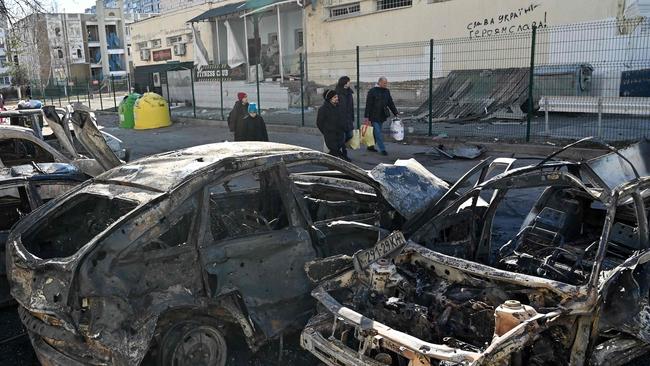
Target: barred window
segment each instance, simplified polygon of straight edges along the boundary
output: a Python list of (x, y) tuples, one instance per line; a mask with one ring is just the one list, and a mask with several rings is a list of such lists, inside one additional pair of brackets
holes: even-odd
[(377, 0), (377, 9), (380, 10), (384, 10), (410, 6), (412, 5), (412, 0)]
[(360, 11), (360, 3), (355, 3), (351, 4), (348, 4), (344, 6), (341, 6), (330, 8), (330, 18), (333, 18), (345, 16), (351, 14), (359, 13)]

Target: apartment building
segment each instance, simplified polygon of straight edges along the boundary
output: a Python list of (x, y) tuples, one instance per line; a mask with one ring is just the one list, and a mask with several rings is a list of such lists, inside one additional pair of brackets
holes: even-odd
[[(160, 0), (123, 0), (123, 10), (125, 13), (136, 14), (145, 14), (160, 13)], [(105, 8), (117, 8), (118, 6), (116, 0), (103, 0), (103, 4)], [(85, 9), (85, 13), (90, 13), (95, 14), (97, 9), (96, 5), (92, 6), (93, 7)]]

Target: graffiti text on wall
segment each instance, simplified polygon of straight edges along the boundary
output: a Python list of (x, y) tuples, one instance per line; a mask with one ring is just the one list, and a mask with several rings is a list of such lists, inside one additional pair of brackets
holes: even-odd
[(542, 5), (538, 4), (531, 4), (528, 6), (505, 12), (493, 17), (479, 19), (469, 22), (466, 27), (469, 33), (469, 38), (478, 38), (529, 31), (534, 27), (542, 28), (547, 26), (547, 13), (536, 10)]

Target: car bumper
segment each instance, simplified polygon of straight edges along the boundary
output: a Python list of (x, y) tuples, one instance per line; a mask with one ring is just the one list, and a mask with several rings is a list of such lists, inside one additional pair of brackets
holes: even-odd
[(31, 332), (28, 332), (33, 347), (38, 359), (42, 366), (88, 366), (88, 363), (82, 362), (63, 353), (51, 346), (43, 340), (43, 338), (36, 334)]
[(326, 339), (314, 328), (308, 327), (303, 330), (301, 337), (301, 346), (328, 366), (386, 366), (366, 356), (362, 355), (348, 347), (338, 340), (334, 339), (330, 340)]

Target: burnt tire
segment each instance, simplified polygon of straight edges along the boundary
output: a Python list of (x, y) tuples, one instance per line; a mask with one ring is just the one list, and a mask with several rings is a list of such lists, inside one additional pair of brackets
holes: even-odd
[(225, 366), (228, 359), (228, 349), (226, 340), (223, 334), (223, 328), (215, 321), (209, 318), (182, 320), (170, 326), (162, 336), (158, 357), (157, 365), (166, 366), (205, 365), (206, 366)]

